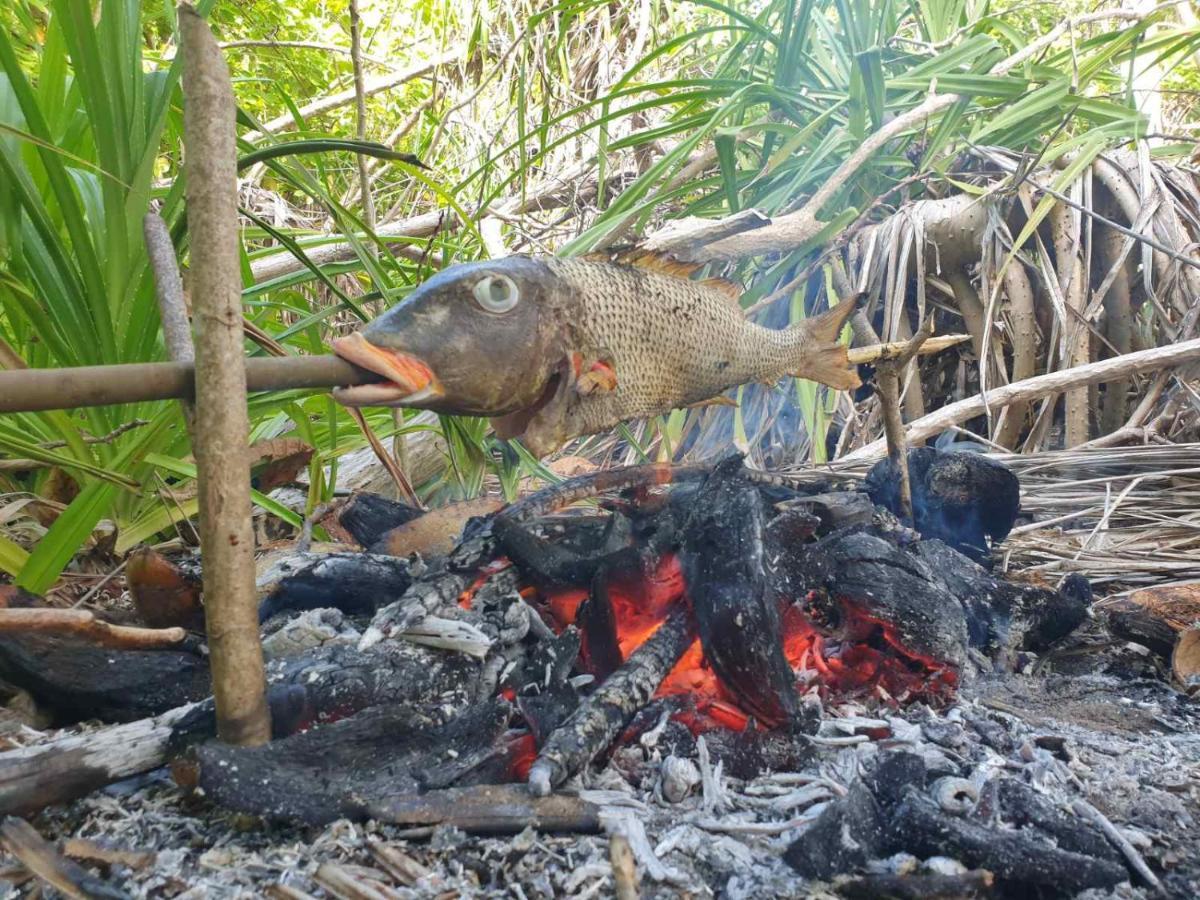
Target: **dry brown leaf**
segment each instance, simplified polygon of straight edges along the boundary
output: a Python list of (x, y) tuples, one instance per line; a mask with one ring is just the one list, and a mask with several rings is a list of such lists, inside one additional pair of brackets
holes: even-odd
[(314, 452), (313, 448), (305, 442), (297, 438), (275, 438), (257, 442), (249, 448), (249, 466), (255, 470), (252, 479), (253, 486), (261, 492), (266, 493), (276, 488), (293, 482), (298, 474), (307, 466)]

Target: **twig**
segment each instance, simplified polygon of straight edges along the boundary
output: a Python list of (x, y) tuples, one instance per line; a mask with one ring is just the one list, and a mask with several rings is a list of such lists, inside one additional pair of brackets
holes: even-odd
[(617, 900), (638, 900), (640, 893), (634, 856), (629, 841), (624, 835), (618, 832), (611, 835), (609, 846), (609, 853), (612, 869)]
[(91, 588), (73, 604), (74, 608), (82, 607), (97, 595), (101, 589), (125, 569), (128, 562), (128, 557), (106, 574)]
[(246, 747), (270, 740), (270, 716), (266, 701), (264, 665), (258, 626), (250, 487), (245, 452), (249, 433), (243, 343), (237, 200), (236, 106), (228, 69), (207, 23), (189, 3), (180, 3), (179, 17), (184, 65), (184, 122), (187, 210), (195, 284), (196, 378), (194, 449), (197, 466), (205, 607), (219, 738)]
[[(137, 418), (122, 424), (106, 434), (98, 437), (90, 435), (83, 436), (83, 443), (88, 445), (107, 444), (112, 442), (122, 435), (132, 430), (149, 424), (149, 420)], [(67, 441), (50, 441), (37, 444), (41, 449), (57, 449), (67, 446)]]
[(183, 284), (174, 247), (166, 223), (156, 212), (148, 212), (143, 219), (143, 234), (154, 277), (156, 296), (161, 318), (163, 334), (170, 358), (177, 362), (193, 362), (195, 355)]
[(158, 629), (115, 625), (99, 619), (90, 610), (56, 608), (18, 608), (14, 609), (0, 609), (0, 633), (36, 633), (80, 637), (96, 645), (114, 649), (133, 650), (159, 649), (177, 645), (186, 638), (186, 630), (178, 627)]
[[(351, 57), (353, 66), (356, 113), (356, 136), (361, 141), (366, 139), (366, 93), (361, 46), (361, 19), (359, 13), (358, 0), (349, 0), (349, 11), (351, 38)], [(375, 231), (375, 210), (371, 192), (366, 155), (361, 153), (356, 155), (362, 194), (363, 220), (368, 231)]]
[[(904, 341), (877, 343), (866, 346), (849, 348), (847, 353), (851, 365), (871, 364), (898, 360), (912, 343), (915, 338)], [(967, 334), (954, 334), (950, 335), (931, 336), (917, 348), (917, 355), (922, 356), (935, 354), (971, 340), (971, 336)]]
[[(989, 390), (986, 402), (981, 394), (948, 405), (914, 421), (907, 426), (906, 435), (909, 441), (931, 438), (942, 430), (987, 412), (989, 406), (994, 410), (1014, 403), (1030, 401), (1074, 387), (1102, 383), (1186, 363), (1200, 358), (1200, 338), (1162, 347), (1156, 347), (1018, 381)], [(886, 451), (886, 441), (877, 440), (842, 458), (839, 462), (857, 462), (879, 457)]]
[(355, 421), (366, 438), (372, 450), (385, 468), (396, 485), (402, 499), (418, 508), (424, 508), (407, 478), (394, 459), (388, 452), (365, 419), (361, 412), (356, 409), (348, 408), (348, 412)]
[(1151, 871), (1139, 853), (1106, 816), (1085, 800), (1078, 799), (1072, 802), (1072, 810), (1078, 815), (1088, 820), (1101, 829), (1109, 840), (1123, 854), (1133, 870), (1151, 887), (1157, 891), (1162, 891), (1162, 884), (1155, 874)]

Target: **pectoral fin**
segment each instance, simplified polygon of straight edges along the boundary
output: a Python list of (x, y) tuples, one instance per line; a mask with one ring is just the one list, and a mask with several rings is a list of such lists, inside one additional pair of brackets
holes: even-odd
[(574, 375), (575, 391), (582, 396), (588, 396), (597, 393), (614, 391), (617, 386), (617, 375), (613, 363), (605, 358), (589, 358), (578, 352), (571, 354), (571, 368)]

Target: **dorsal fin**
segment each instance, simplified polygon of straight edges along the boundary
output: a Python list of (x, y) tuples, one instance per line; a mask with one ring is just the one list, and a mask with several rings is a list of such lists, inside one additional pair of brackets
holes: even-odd
[[(608, 252), (598, 251), (586, 254), (581, 258), (591, 261), (605, 262), (639, 268), (678, 278), (691, 280), (691, 276), (703, 268), (704, 264), (678, 260), (664, 253), (640, 250), (633, 248), (624, 248)], [(696, 283), (718, 291), (740, 308), (740, 300), (743, 290), (741, 286), (730, 280), (719, 277), (712, 277), (696, 281)]]
[(720, 277), (712, 277), (701, 280), (697, 283), (713, 289), (719, 292), (741, 310), (740, 302), (742, 293), (742, 287), (731, 280)]

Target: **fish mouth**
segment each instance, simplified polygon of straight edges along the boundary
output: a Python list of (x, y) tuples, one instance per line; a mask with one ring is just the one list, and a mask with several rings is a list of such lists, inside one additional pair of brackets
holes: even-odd
[(443, 387), (430, 367), (421, 359), (413, 355), (377, 346), (366, 339), (361, 333), (356, 332), (350, 335), (334, 339), (330, 345), (336, 355), (364, 369), (383, 376), (387, 381), (371, 384), (334, 388), (333, 397), (345, 406), (412, 406), (446, 396)]

